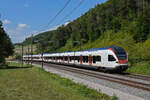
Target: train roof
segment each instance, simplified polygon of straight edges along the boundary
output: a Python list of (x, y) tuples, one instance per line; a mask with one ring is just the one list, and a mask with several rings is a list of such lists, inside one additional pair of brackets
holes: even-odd
[[(83, 50), (75, 51), (79, 53), (80, 52), (90, 52), (102, 50), (107, 50), (111, 48), (112, 49), (115, 51), (117, 50), (121, 50), (119, 49), (123, 50), (124, 49), (118, 46), (109, 46), (111, 47), (98, 48), (94, 48), (86, 50)], [(44, 53), (43, 56), (55, 55), (56, 53), (56, 55), (59, 54), (63, 54), (74, 53), (74, 51), (67, 51), (65, 52), (50, 53)], [(37, 54), (39, 55), (35, 55), (37, 56), (41, 56), (41, 54)], [(25, 55), (23, 56), (27, 56), (29, 55)]]
[(121, 49), (121, 47), (117, 46), (109, 46), (111, 47), (98, 48), (94, 48), (86, 50), (81, 50), (76, 52), (78, 52), (91, 51), (106, 50), (107, 50), (111, 48), (112, 49)]

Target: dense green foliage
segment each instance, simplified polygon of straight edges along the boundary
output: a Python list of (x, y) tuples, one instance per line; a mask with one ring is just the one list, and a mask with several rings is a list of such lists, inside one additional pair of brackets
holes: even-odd
[(141, 74), (146, 75), (150, 75), (150, 62), (144, 61), (140, 62), (135, 63), (137, 64), (133, 64), (135, 65), (131, 67), (133, 68), (129, 68), (127, 71), (127, 72), (132, 73)]
[[(62, 51), (79, 50), (79, 45), (81, 41), (82, 45), (82, 49), (97, 48), (116, 45), (116, 46), (120, 46), (124, 48), (129, 54), (129, 59), (131, 63), (133, 62), (146, 60), (150, 61), (150, 27), (149, 29), (150, 23), (150, 1), (148, 0), (136, 0), (107, 0), (105, 3), (96, 5), (95, 8), (90, 9), (89, 11), (77, 19), (73, 21), (66, 26), (62, 25), (56, 30), (47, 32), (34, 37), (34, 39), (40, 38), (43, 41), (53, 41), (55, 42), (46, 43), (44, 49), (45, 47), (44, 52), (58, 52)], [(27, 41), (23, 42), (27, 44)], [(39, 47), (40, 49), (40, 45), (38, 45)]]
[(13, 54), (13, 48), (14, 48), (12, 43), (11, 42), (10, 38), (8, 36), (4, 30), (2, 26), (1, 20), (0, 22), (0, 64), (4, 63), (5, 62), (5, 58)]

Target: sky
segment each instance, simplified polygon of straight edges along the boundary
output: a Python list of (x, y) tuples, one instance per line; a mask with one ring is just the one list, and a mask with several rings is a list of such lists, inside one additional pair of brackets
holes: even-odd
[[(3, 26), (6, 32), (9, 36), (11, 39), (13, 43), (17, 43), (21, 42), (25, 40), (25, 38), (30, 37), (32, 34), (35, 35), (43, 31), (52, 30), (56, 29), (59, 26), (63, 24), (65, 24), (69, 21), (72, 21), (79, 17), (89, 10), (90, 8), (94, 8), (96, 4), (104, 3), (106, 0), (71, 0), (67, 6), (56, 18), (57, 19), (52, 20), (56, 15), (64, 6), (68, 0), (0, 0), (0, 19), (3, 23)], [(71, 14), (69, 14), (81, 1), (82, 1), (82, 4)], [(62, 21), (63, 18), (68, 14), (70, 15), (67, 17)], [(49, 24), (47, 23), (52, 22)]]

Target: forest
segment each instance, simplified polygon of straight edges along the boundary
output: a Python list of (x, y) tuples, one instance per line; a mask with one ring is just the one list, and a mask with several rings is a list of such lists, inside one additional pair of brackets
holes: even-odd
[[(150, 61), (150, 1), (148, 0), (107, 0), (105, 3), (96, 5), (95, 7), (91, 9), (80, 17), (66, 25), (67, 26), (64, 25), (60, 26), (57, 30), (49, 31), (42, 33), (39, 34), (33, 37), (33, 40), (38, 40), (43, 41), (44, 45), (44, 52), (50, 53), (53, 52), (74, 51), (80, 50), (80, 43), (81, 45), (81, 50), (84, 50), (92, 48), (98, 48), (110, 46), (120, 46), (124, 48), (128, 53), (129, 57), (129, 62), (134, 63), (138, 61)], [(39, 43), (33, 43), (37, 46), (38, 50), (34, 53), (40, 53), (43, 46)], [(22, 44), (27, 45), (31, 43), (31, 37), (28, 37)], [(45, 42), (47, 41), (52, 41), (50, 42)]]
[(6, 63), (5, 62), (5, 58), (9, 57), (9, 56), (13, 55), (14, 50), (13, 52), (14, 47), (9, 37), (5, 31), (2, 25), (2, 23), (0, 20), (0, 68), (5, 67)]

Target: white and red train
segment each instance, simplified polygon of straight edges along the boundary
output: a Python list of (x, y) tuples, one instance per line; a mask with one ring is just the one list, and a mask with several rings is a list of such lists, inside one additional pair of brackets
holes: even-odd
[(34, 61), (39, 62), (43, 61), (49, 63), (53, 63), (69, 65), (80, 66), (86, 67), (95, 68), (105, 71), (116, 71), (120, 72), (124, 71), (129, 68), (128, 63), (128, 56), (124, 49), (120, 47), (116, 46), (112, 46), (114, 47), (101, 48), (91, 49), (83, 51), (69, 52), (55, 53), (43, 54), (43, 58), (41, 54), (37, 55), (24, 55), (23, 58), (24, 61)]

